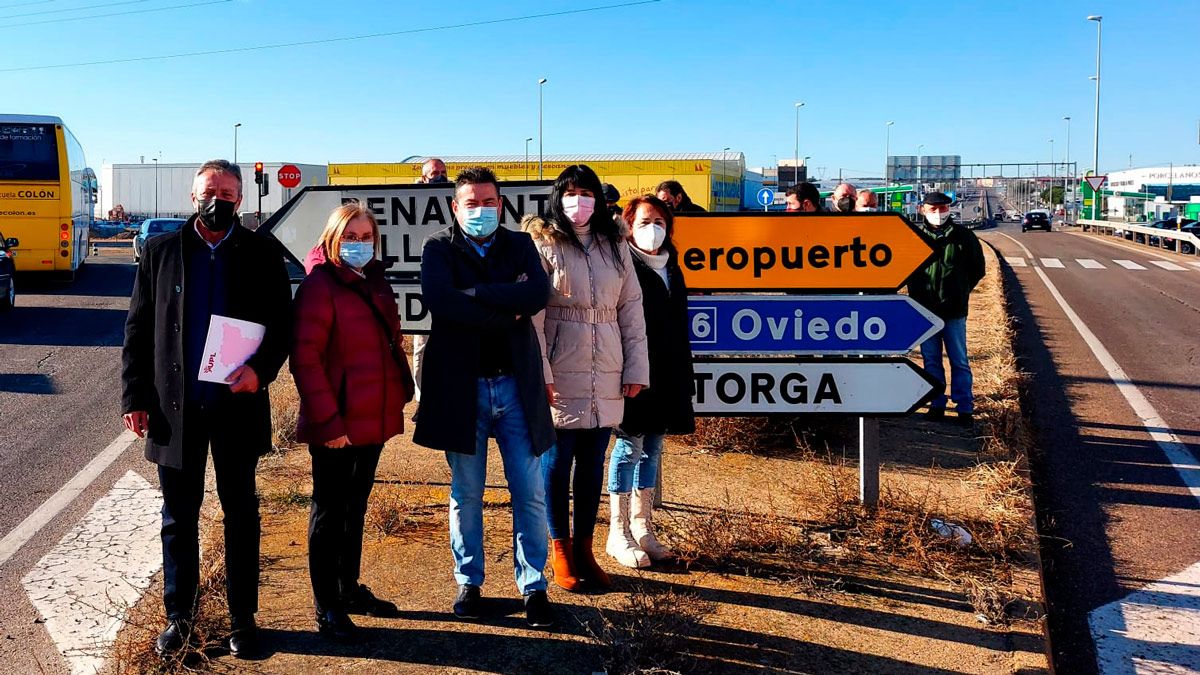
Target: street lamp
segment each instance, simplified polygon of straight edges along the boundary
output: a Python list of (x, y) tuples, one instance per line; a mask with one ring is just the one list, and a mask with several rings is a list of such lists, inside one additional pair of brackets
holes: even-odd
[(543, 179), (543, 85), (547, 82), (547, 78), (539, 78), (538, 85), (539, 85), (538, 92), (539, 96), (538, 111), (538, 131), (539, 153), (539, 159), (538, 176), (539, 180)]
[(717, 194), (717, 206), (720, 206), (722, 194), (724, 187), (726, 172), (726, 153), (731, 147), (727, 146), (722, 149), (721, 171), (720, 189)]
[(525, 179), (528, 180), (529, 178), (529, 143), (533, 140), (532, 136), (525, 139)]
[(887, 121), (885, 124), (886, 133), (885, 148), (885, 159), (884, 184), (890, 184), (888, 180), (888, 172), (890, 157), (890, 129), (894, 122), (895, 121)]
[(159, 186), (158, 163), (158, 158), (152, 158), (152, 162), (154, 163), (155, 173), (155, 217), (157, 218), (159, 214), (159, 207), (158, 203), (159, 199)]
[[(1098, 164), (1099, 111), (1100, 101), (1100, 79), (1102, 16), (1098, 15), (1088, 15), (1087, 20), (1097, 22), (1096, 73), (1092, 78), (1095, 82), (1095, 103), (1093, 149), (1093, 175), (1100, 175)], [(1093, 195), (1092, 212), (1092, 219), (1096, 219), (1096, 212), (1099, 199), (1099, 193), (1097, 189)]]
[(916, 196), (919, 200), (921, 196), (922, 174), (922, 152), (924, 145), (922, 144), (918, 144), (917, 160), (918, 164), (917, 169), (917, 192)]
[(236, 166), (237, 163), (238, 151), (238, 130), (242, 124), (240, 123), (236, 123), (233, 125), (234, 133), (234, 145), (233, 162)]
[(1063, 192), (1064, 208), (1064, 219), (1068, 214), (1066, 205), (1067, 193), (1070, 185), (1074, 185), (1072, 168), (1070, 164), (1070, 152), (1071, 116), (1065, 116), (1062, 118), (1066, 123), (1066, 145), (1064, 161), (1064, 188)]
[(1055, 183), (1054, 150), (1054, 138), (1049, 139), (1050, 151), (1050, 166), (1051, 172), (1050, 179), (1048, 182), (1047, 200), (1050, 212), (1050, 220), (1052, 223), (1054, 214), (1053, 203), (1053, 188)]
[(799, 127), (799, 118), (800, 108), (804, 107), (805, 103), (803, 102), (797, 102), (794, 104), (795, 110), (795, 138), (794, 157), (793, 186), (798, 182), (798, 168), (799, 156), (798, 149)]

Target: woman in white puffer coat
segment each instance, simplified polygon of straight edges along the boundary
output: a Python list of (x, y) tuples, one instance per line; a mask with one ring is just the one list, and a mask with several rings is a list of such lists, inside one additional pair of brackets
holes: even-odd
[[(579, 590), (586, 585), (607, 589), (611, 580), (594, 559), (593, 536), (603, 481), (605, 456), (613, 428), (622, 422), (625, 396), (631, 397), (650, 384), (645, 325), (639, 281), (624, 237), (605, 208), (595, 208), (603, 194), (600, 179), (587, 165), (571, 165), (557, 177), (549, 202), (547, 218), (525, 217), (522, 228), (532, 235), (552, 283), (551, 297), (546, 309), (533, 318), (542, 349), (545, 377), (558, 444), (542, 457), (551, 543), (551, 558), (556, 584), (568, 590)], [(574, 512), (571, 516), (572, 488), (574, 493)]]

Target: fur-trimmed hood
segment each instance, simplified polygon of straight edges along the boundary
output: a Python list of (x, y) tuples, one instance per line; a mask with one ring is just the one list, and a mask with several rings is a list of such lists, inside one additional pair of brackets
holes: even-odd
[[(563, 232), (554, 227), (552, 223), (544, 217), (533, 214), (526, 214), (521, 221), (521, 230), (529, 234), (535, 241), (551, 241), (565, 244), (567, 240)], [(618, 226), (620, 238), (624, 240), (630, 235), (630, 228), (621, 216), (614, 214), (614, 220)]]

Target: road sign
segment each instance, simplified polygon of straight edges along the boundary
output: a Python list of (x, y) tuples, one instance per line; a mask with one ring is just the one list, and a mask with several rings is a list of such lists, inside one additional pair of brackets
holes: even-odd
[(1094, 175), (1092, 176), (1087, 176), (1083, 179), (1091, 188), (1093, 192), (1099, 190), (1107, 180), (1107, 175)]
[(888, 355), (906, 353), (943, 328), (943, 321), (908, 296), (891, 295), (879, 296), (693, 296), (689, 298), (689, 322), (692, 352), (696, 354), (803, 354)]
[(277, 173), (277, 179), (281, 187), (288, 188), (293, 188), (298, 187), (302, 179), (302, 174), (300, 169), (296, 166), (292, 164), (286, 164), (281, 167)]
[(775, 193), (769, 188), (764, 187), (757, 192), (757, 199), (759, 204), (765, 207), (767, 207), (773, 204), (775, 197)]
[(897, 213), (814, 214), (800, 213), (683, 214), (676, 217), (674, 239), (690, 289), (713, 291), (780, 291), (807, 290), (822, 291), (895, 290), (932, 255), (932, 247), (913, 225)]
[(696, 359), (694, 409), (697, 414), (709, 416), (731, 416), (810, 413), (872, 415), (899, 415), (913, 412), (933, 395), (937, 383), (927, 374), (904, 357), (869, 360), (831, 357), (792, 360), (768, 359), (718, 359), (703, 357)]
[(392, 283), (398, 306), (403, 334), (429, 334), (431, 329), (431, 320), (429, 312), (422, 302), (421, 286), (417, 283)]
[[(453, 184), (413, 184), (409, 185), (363, 186), (348, 185), (306, 186), (258, 229), (268, 232), (282, 243), (296, 263), (302, 261), (317, 242), (329, 213), (345, 201), (358, 200), (374, 213), (380, 228), (382, 257), (388, 277), (413, 279), (419, 276), (421, 249), (425, 237), (448, 227), (454, 222), (451, 207), (453, 200)], [(551, 181), (516, 181), (499, 183), (502, 201), (499, 224), (514, 230), (519, 230), (521, 218), (527, 213), (545, 214), (551, 186)]]

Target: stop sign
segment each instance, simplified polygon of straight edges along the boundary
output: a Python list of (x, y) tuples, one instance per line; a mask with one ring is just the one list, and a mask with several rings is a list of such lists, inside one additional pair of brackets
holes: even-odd
[(295, 188), (300, 184), (302, 177), (301, 171), (297, 166), (290, 164), (286, 164), (281, 167), (277, 174), (277, 178), (280, 185), (285, 188)]

